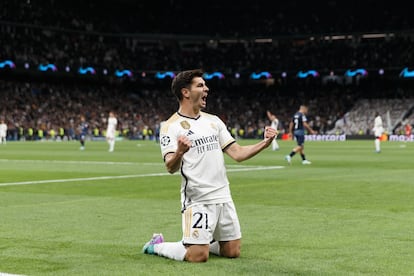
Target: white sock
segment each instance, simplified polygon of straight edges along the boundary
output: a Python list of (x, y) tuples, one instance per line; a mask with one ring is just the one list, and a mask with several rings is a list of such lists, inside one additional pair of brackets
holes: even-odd
[(166, 242), (154, 245), (154, 251), (157, 255), (165, 257), (179, 261), (184, 261), (187, 250), (181, 241), (179, 242)]
[(113, 151), (114, 150), (115, 140), (111, 140), (109, 143), (110, 147), (110, 151)]
[(272, 149), (274, 150), (278, 150), (279, 148), (278, 142), (277, 142), (275, 138), (272, 142)]
[(375, 145), (376, 151), (380, 151), (380, 140), (379, 139), (375, 139)]
[(209, 250), (209, 252), (215, 255), (220, 256), (220, 246), (218, 241), (214, 241), (213, 243), (210, 243)]

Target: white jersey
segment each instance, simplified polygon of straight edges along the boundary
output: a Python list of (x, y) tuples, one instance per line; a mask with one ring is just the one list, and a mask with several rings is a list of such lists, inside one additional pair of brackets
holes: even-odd
[(3, 124), (0, 124), (0, 137), (6, 137), (7, 133), (7, 125), (5, 123), (1, 123)]
[(183, 116), (177, 113), (171, 116), (168, 121), (162, 124), (160, 135), (160, 143), (162, 155), (165, 159), (166, 154), (175, 152), (177, 149), (177, 141), (179, 136), (186, 135), (190, 140), (192, 144), (188, 152), (184, 154), (181, 167), (182, 182), (181, 183), (181, 199), (183, 211), (190, 205), (195, 203), (210, 204), (224, 203), (232, 201), (231, 195), (224, 162), (223, 150), (235, 141), (227, 129), (224, 123), (216, 116), (207, 113), (201, 112), (200, 116), (196, 119)]
[(107, 127), (106, 136), (108, 138), (115, 138), (115, 135), (117, 123), (117, 119), (114, 117), (109, 117), (108, 119), (108, 123)]
[(378, 137), (382, 135), (384, 131), (382, 119), (380, 116), (376, 116), (374, 122), (374, 126), (373, 131), (374, 129), (374, 134), (377, 138)]
[(271, 121), (271, 127), (277, 130), (278, 130), (279, 121), (276, 117), (275, 119)]

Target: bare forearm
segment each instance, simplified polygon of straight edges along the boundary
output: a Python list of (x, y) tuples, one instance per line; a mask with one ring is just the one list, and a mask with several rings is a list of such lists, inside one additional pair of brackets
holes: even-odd
[(185, 153), (176, 152), (175, 153), (171, 153), (166, 156), (165, 159), (165, 165), (167, 169), (168, 172), (172, 174), (176, 172), (180, 169), (182, 161), (183, 155)]
[(266, 148), (270, 145), (273, 139), (266, 139), (252, 145), (242, 146), (236, 143), (230, 146), (226, 151), (227, 154), (233, 159), (238, 162), (241, 162), (247, 160), (251, 158)]
[(314, 131), (309, 125), (310, 124), (304, 123), (305, 128), (311, 133), (315, 132)]
[(293, 124), (291, 121), (289, 124), (289, 133), (293, 133)]

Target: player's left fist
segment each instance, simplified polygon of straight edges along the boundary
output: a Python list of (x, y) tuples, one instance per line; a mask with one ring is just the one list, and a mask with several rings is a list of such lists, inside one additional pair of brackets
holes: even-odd
[(267, 126), (265, 127), (264, 138), (267, 139), (273, 139), (278, 133), (279, 132), (275, 129), (269, 126)]

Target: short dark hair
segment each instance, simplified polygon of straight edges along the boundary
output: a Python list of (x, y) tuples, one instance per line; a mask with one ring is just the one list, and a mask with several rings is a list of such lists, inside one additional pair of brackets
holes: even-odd
[(204, 72), (200, 69), (193, 69), (195, 70), (191, 70), (183, 71), (176, 75), (172, 82), (171, 89), (172, 92), (177, 98), (180, 102), (183, 98), (183, 95), (181, 91), (182, 88), (189, 88), (191, 84), (193, 79), (196, 77), (202, 77)]

